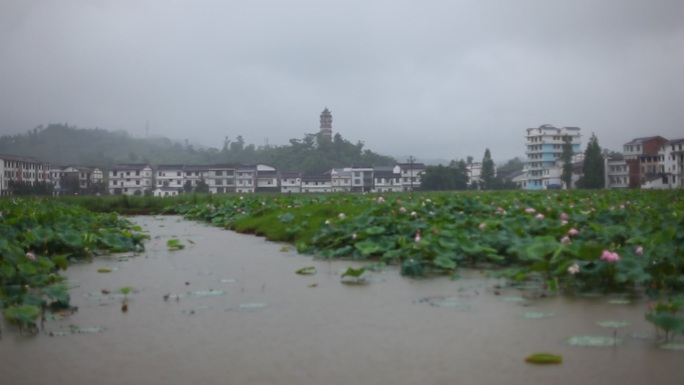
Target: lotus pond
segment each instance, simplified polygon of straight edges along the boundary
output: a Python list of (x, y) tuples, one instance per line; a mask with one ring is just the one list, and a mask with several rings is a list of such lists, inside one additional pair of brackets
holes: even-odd
[[(198, 382), (205, 384), (350, 384), (414, 384), (424, 382), (440, 384), (576, 383), (675, 384), (684, 352), (663, 348), (664, 339), (644, 317), (649, 299), (626, 293), (556, 295), (543, 288), (543, 282), (530, 280), (512, 285), (507, 279), (489, 277), (485, 269), (463, 269), (458, 280), (442, 275), (425, 279), (400, 276), (400, 265), (365, 270), (359, 280), (340, 277), (350, 269), (361, 270), (369, 264), (361, 261), (312, 259), (285, 245), (171, 216), (130, 218), (149, 237), (144, 250), (100, 256), (88, 264), (74, 264), (64, 273), (73, 305), (78, 311), (49, 318), (38, 336), (19, 332), (7, 324), (0, 346), (2, 381), (12, 383), (184, 384)], [(524, 362), (533, 353), (551, 353), (562, 357), (562, 364), (539, 366)], [(682, 342), (678, 336), (670, 341), (671, 346)]]
[[(684, 285), (684, 207), (679, 192), (592, 192), (550, 193), (462, 193), (456, 194), (205, 197), (167, 207), (166, 211), (186, 217), (133, 217), (131, 221), (111, 213), (95, 214), (72, 204), (51, 200), (0, 200), (0, 299), (5, 321), (0, 347), (15, 383), (108, 381), (97, 376), (105, 372), (113, 380), (135, 383), (186, 383), (200, 378), (209, 383), (373, 383), (430, 381), (440, 383), (508, 383), (509, 378), (549, 382), (571, 375), (577, 384), (619, 379), (624, 383), (669, 383), (684, 346), (684, 302), (680, 294)], [(33, 362), (35, 356), (41, 356), (48, 374), (61, 373), (64, 381), (38, 376), (22, 362)], [(563, 363), (552, 368), (539, 368), (526, 362)], [(280, 244), (222, 229), (264, 236)], [(62, 340), (77, 348), (66, 356)]]

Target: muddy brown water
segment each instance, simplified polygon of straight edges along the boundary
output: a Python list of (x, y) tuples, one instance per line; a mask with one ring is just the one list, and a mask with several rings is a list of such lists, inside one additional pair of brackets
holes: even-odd
[[(644, 321), (645, 299), (619, 305), (610, 303), (612, 297), (583, 298), (551, 297), (520, 301), (520, 292), (514, 288), (494, 289), (501, 281), (485, 278), (477, 271), (467, 272), (462, 279), (435, 278), (418, 280), (401, 277), (395, 269), (370, 274), (367, 285), (342, 285), (339, 272), (358, 264), (348, 261), (322, 261), (281, 249), (283, 245), (172, 217), (134, 217), (152, 236), (144, 253), (125, 261), (113, 256), (100, 257), (91, 264), (72, 266), (66, 273), (72, 285), (72, 303), (80, 309), (66, 319), (46, 321), (45, 331), (37, 336), (21, 335), (6, 323), (0, 346), (0, 384), (167, 384), (331, 384), (683, 384), (684, 352), (661, 349), (653, 339), (631, 337), (630, 333), (653, 334), (653, 327)], [(575, 347), (564, 343), (572, 335), (612, 336), (615, 329), (624, 342), (617, 347)], [(561, 365), (539, 366), (524, 363), (525, 356), (538, 352), (552, 352), (565, 357)], [(121, 312), (121, 299), (99, 294), (104, 289), (114, 293), (125, 285), (137, 289), (128, 298), (128, 312)], [(68, 325), (105, 328), (100, 332), (48, 336), (68, 329)], [(555, 313), (553, 317), (527, 320), (520, 315), (529, 311)], [(169, 252), (166, 241), (176, 235), (187, 248)], [(608, 320), (629, 322), (628, 326), (613, 329), (596, 324)], [(317, 273), (309, 276), (295, 275), (296, 269), (315, 265)], [(109, 273), (97, 273), (103, 267), (114, 269)]]

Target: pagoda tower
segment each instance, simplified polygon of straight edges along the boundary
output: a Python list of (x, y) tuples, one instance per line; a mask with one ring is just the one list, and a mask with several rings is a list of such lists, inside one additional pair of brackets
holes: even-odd
[(320, 137), (323, 139), (332, 140), (332, 115), (327, 106), (323, 111), (320, 116)]

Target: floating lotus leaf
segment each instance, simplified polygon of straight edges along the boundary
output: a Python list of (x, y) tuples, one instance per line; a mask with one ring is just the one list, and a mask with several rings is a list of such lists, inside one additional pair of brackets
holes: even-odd
[(186, 310), (182, 310), (182, 314), (193, 315), (201, 311), (211, 310), (212, 308), (213, 307), (208, 305), (204, 305), (195, 308)]
[(537, 319), (553, 317), (555, 316), (555, 313), (549, 312), (525, 312), (521, 314), (521, 317), (528, 319)]
[(297, 270), (296, 269), (296, 274), (303, 275), (312, 275), (316, 273), (316, 271), (317, 271), (315, 266), (308, 266), (306, 267), (301, 268)]
[(601, 321), (596, 324), (602, 327), (613, 328), (624, 327), (629, 325), (629, 323), (624, 321)]
[(245, 310), (251, 310), (264, 308), (268, 306), (269, 305), (265, 303), (261, 303), (255, 302), (253, 303), (245, 303), (238, 305), (238, 309)]
[(634, 339), (649, 340), (653, 340), (657, 337), (652, 333), (646, 332), (635, 332), (637, 333), (633, 333), (629, 334), (630, 337)]
[(185, 295), (197, 298), (207, 297), (211, 296), (222, 295), (226, 293), (225, 291), (217, 290), (210, 290), (206, 291), (199, 291), (189, 292)]
[(97, 271), (99, 273), (109, 273), (113, 271), (113, 269), (111, 268), (98, 268)]
[(573, 336), (569, 338), (564, 341), (568, 344), (572, 346), (597, 347), (606, 347), (619, 345), (623, 342), (621, 338), (602, 336), (587, 336)]
[(435, 297), (431, 298), (425, 298), (417, 301), (427, 303), (432, 306), (446, 308), (451, 308), (464, 311), (469, 311), (473, 309), (473, 306), (465, 303), (459, 298), (455, 297)]
[(559, 364), (563, 362), (563, 357), (559, 355), (548, 353), (537, 353), (526, 357), (525, 361), (528, 363), (541, 364)]
[(98, 326), (90, 327), (79, 327), (75, 325), (69, 325), (71, 326), (61, 328), (58, 330), (48, 332), (50, 336), (59, 337), (63, 336), (67, 336), (77, 334), (93, 334), (100, 333), (106, 330), (104, 327), (96, 327)]
[(684, 343), (665, 343), (667, 344), (660, 345), (660, 348), (664, 349), (673, 350), (684, 350)]

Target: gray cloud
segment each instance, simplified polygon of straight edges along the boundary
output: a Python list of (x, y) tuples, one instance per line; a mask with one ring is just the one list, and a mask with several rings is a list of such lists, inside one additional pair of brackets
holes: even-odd
[(228, 1), (133, 1), (99, 2), (72, 0), (57, 2), (3, 2), (0, 13), (0, 134), (19, 132), (47, 122), (65, 122), (83, 127), (122, 129), (141, 135), (148, 119), (153, 133), (213, 145), (227, 136), (243, 135), (248, 142), (280, 144), (318, 130), (318, 114), (327, 105), (334, 114), (333, 129), (352, 141), (363, 140), (369, 149), (390, 155), (409, 154), (419, 157), (461, 158), (471, 154), (478, 160), (489, 146), (496, 161), (524, 154), (524, 129), (547, 123), (582, 127), (585, 137), (596, 132), (602, 146), (617, 150), (632, 137), (655, 134), (671, 138), (684, 136), (684, 76), (684, 3), (672, 0), (578, 0), (570, 2), (533, 0), (499, 1)]

